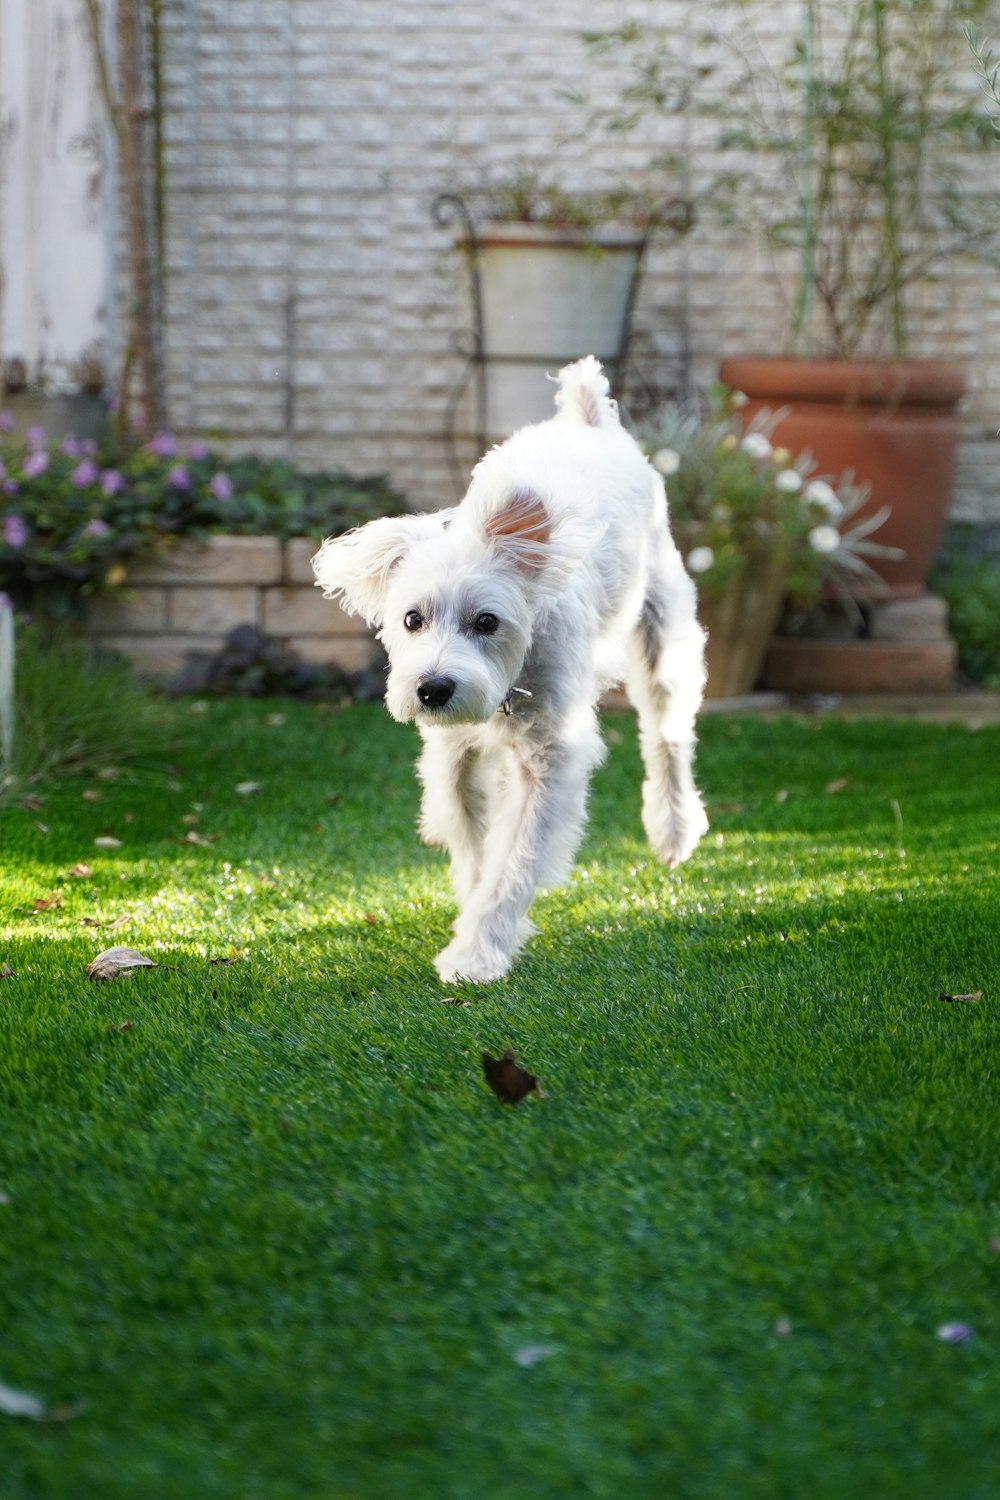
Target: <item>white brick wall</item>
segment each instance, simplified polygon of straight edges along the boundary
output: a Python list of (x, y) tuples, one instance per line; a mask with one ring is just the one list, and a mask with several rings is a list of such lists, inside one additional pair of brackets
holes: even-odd
[[(690, 149), (695, 183), (705, 178), (717, 124), (664, 118), (634, 136), (559, 142), (581, 115), (560, 92), (583, 82), (598, 100), (615, 101), (623, 76), (620, 60), (590, 61), (579, 34), (620, 24), (626, 15), (675, 27), (680, 48), (703, 12), (676, 0), (425, 0), (164, 0), (169, 264), (167, 345), (171, 409), (176, 426), (246, 449), (285, 453), (302, 465), (383, 471), (421, 503), (451, 497), (442, 438), (447, 398), (461, 368), (450, 341), (462, 322), (456, 265), (447, 233), (431, 224), (430, 205), (437, 191), (497, 175), (520, 158), (549, 159), (569, 187), (634, 180), (653, 146)], [(706, 223), (686, 243), (655, 248), (637, 307), (636, 353), (643, 376), (663, 383), (685, 367), (691, 380), (706, 382), (723, 355), (757, 347), (779, 351), (784, 309), (762, 254), (708, 229)], [(955, 515), (1000, 520), (997, 431), (1000, 426), (1000, 275), (974, 262), (949, 265), (927, 295), (927, 319), (913, 352), (961, 357), (971, 372)], [(754, 22), (784, 51), (799, 10), (781, 0), (757, 0)], [(982, 166), (1000, 178), (1000, 150)], [(477, 454), (468, 440), (460, 450), (470, 463)]]

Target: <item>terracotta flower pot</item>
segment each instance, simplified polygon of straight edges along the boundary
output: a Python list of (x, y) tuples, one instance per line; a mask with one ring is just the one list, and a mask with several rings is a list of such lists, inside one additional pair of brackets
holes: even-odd
[(871, 495), (858, 517), (888, 505), (892, 512), (873, 540), (905, 551), (902, 560), (872, 559), (872, 565), (896, 599), (920, 594), (940, 540), (952, 494), (958, 431), (956, 408), (966, 386), (964, 371), (955, 364), (927, 360), (885, 361), (804, 360), (747, 356), (725, 359), (719, 368), (722, 381), (749, 398), (742, 414), (746, 422), (762, 410), (788, 409), (774, 428), (774, 441), (796, 453), (811, 452), (821, 473), (838, 478), (847, 470), (871, 488)]

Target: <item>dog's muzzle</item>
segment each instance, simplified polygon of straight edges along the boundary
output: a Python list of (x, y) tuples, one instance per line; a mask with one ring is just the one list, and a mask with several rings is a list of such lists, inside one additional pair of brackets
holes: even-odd
[(430, 709), (441, 709), (449, 703), (454, 694), (456, 685), (454, 679), (446, 676), (431, 676), (422, 680), (416, 687), (416, 697), (423, 707)]

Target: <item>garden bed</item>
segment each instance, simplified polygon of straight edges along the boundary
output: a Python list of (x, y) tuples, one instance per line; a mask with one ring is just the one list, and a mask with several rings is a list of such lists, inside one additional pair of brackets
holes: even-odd
[(249, 624), (309, 661), (355, 673), (367, 669), (375, 653), (372, 633), (361, 620), (349, 616), (336, 604), (323, 598), (314, 583), (310, 560), (319, 543), (306, 538), (281, 539), (265, 536), (219, 535), (197, 542), (181, 542), (154, 557), (129, 564), (126, 590), (90, 603), (85, 628), (89, 638), (128, 659), (142, 675), (157, 678), (174, 677), (192, 653), (217, 653), (234, 627)]

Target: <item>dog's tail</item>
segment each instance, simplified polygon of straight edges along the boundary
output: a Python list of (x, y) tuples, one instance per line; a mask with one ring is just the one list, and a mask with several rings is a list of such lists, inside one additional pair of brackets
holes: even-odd
[(617, 404), (610, 395), (610, 386), (599, 361), (592, 354), (562, 368), (557, 377), (558, 389), (555, 398), (556, 409), (562, 418), (580, 424), (596, 427), (619, 425)]

